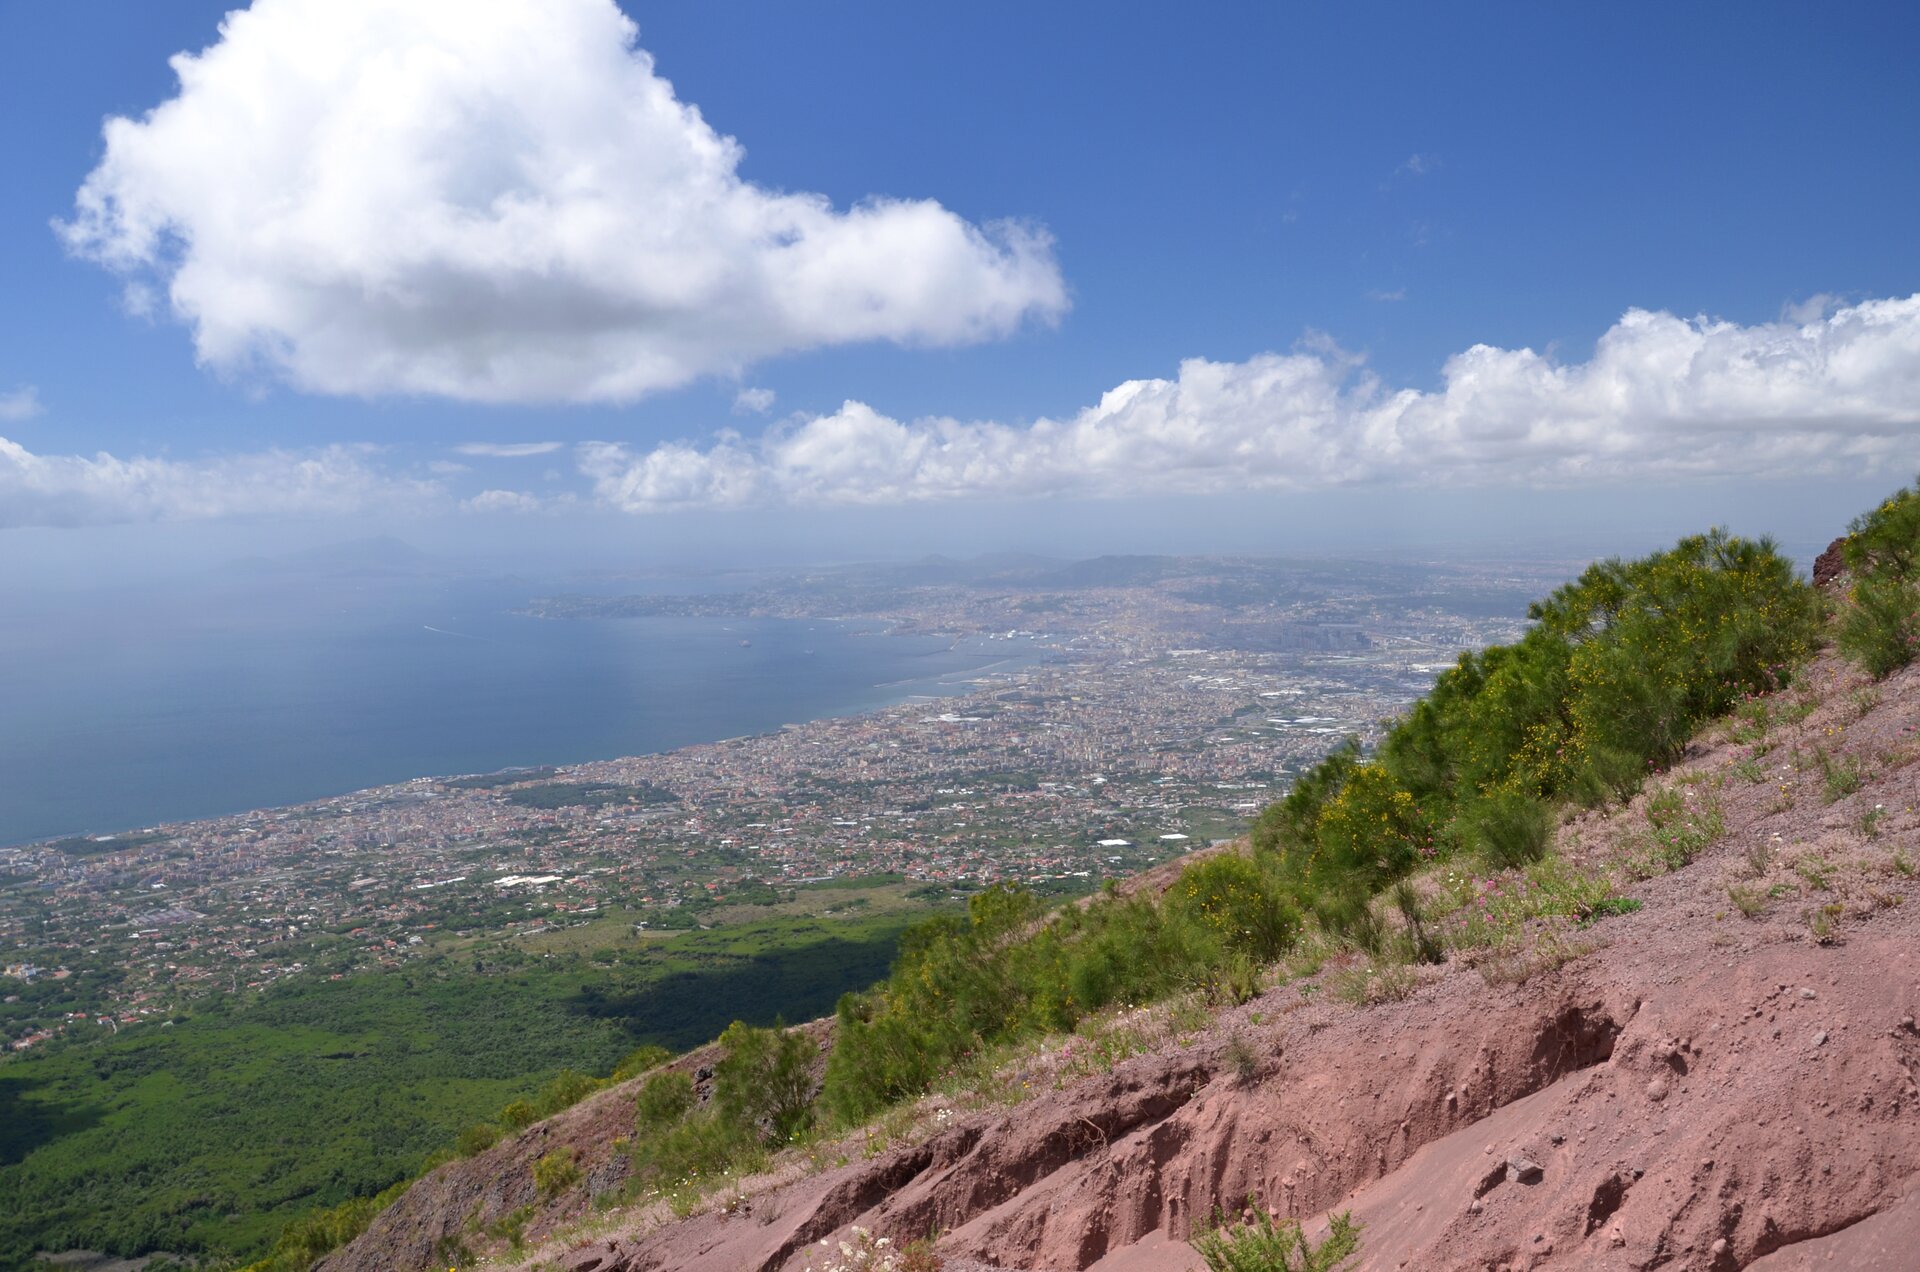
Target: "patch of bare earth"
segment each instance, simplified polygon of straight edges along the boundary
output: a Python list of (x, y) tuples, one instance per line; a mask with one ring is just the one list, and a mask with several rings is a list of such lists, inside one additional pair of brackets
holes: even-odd
[[(1461, 958), (1408, 982), (1403, 999), (1357, 1008), (1297, 980), (1187, 1032), (1161, 1029), (1147, 1052), (1005, 1107), (962, 1112), (844, 1165), (817, 1153), (683, 1218), (657, 1204), (599, 1216), (597, 1230), (549, 1222), (522, 1262), (587, 1272), (793, 1272), (827, 1263), (821, 1246), (857, 1225), (902, 1241), (937, 1233), (947, 1268), (1183, 1272), (1202, 1266), (1185, 1242), (1197, 1221), (1248, 1201), (1310, 1221), (1349, 1208), (1362, 1225), (1362, 1269), (1920, 1268), (1920, 900), (1912, 873), (1920, 866), (1920, 667), (1873, 687), (1829, 657), (1765, 710), (1711, 730), (1627, 807), (1579, 816), (1559, 831), (1567, 860), (1612, 873), (1644, 908), (1599, 922), (1533, 965), (1478, 971)], [(459, 1220), (459, 1207), (522, 1205), (498, 1172), (525, 1174), (546, 1141), (441, 1168), (326, 1265), (331, 1269), (416, 1268), (419, 1232)], [(1649, 800), (1668, 790), (1722, 828), (1683, 865), (1650, 864)], [(630, 1088), (605, 1093), (560, 1120), (605, 1120), (604, 1143), (632, 1106)]]

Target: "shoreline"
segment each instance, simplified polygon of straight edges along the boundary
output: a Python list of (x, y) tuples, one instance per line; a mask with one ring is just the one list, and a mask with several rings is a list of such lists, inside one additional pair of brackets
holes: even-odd
[[(164, 833), (168, 828), (288, 811), (417, 784), (525, 770), (568, 769), (668, 754), (695, 747), (718, 745), (777, 733), (787, 728), (829, 720), (850, 719), (920, 701), (933, 702), (963, 695), (976, 687), (977, 678), (1022, 661), (1021, 655), (1002, 655), (977, 668), (876, 683), (868, 689), (882, 693), (886, 700), (849, 709), (834, 709), (800, 716), (762, 730), (683, 741), (670, 746), (562, 761), (539, 760), (475, 772), (415, 773), (381, 782), (318, 793), (290, 801), (243, 806), (103, 830), (88, 828), (0, 841), (0, 851), (33, 850), (76, 839), (109, 840), (134, 835)], [(1034, 644), (1025, 665), (1037, 665), (1059, 651), (1057, 646)], [(958, 636), (945, 652), (980, 658), (959, 648), (969, 636)], [(851, 634), (857, 635), (893, 636), (892, 628)], [(925, 686), (933, 692), (899, 692), (907, 686)], [(845, 623), (853, 619), (806, 620)]]

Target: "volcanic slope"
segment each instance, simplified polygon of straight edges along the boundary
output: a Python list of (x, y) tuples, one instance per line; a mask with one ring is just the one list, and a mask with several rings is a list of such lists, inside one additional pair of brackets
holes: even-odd
[[(1315, 1225), (1344, 1210), (1362, 1225), (1359, 1268), (1915, 1268), (1920, 1258), (1920, 814), (1920, 665), (1875, 684), (1830, 653), (1816, 658), (1788, 689), (1708, 728), (1629, 804), (1564, 820), (1547, 864), (1473, 879), (1454, 864), (1417, 880), (1448, 960), (1404, 967), (1310, 941), (1241, 1005), (1214, 1010), (1196, 998), (1102, 1013), (1074, 1034), (1019, 1046), (866, 1128), (782, 1153), (760, 1174), (620, 1201), (637, 1082), (614, 1088), (477, 1156), (437, 1168), (322, 1266), (332, 1272), (420, 1268), (454, 1250), (497, 1266), (600, 1272), (723, 1272), (824, 1269), (857, 1227), (900, 1243), (932, 1235), (947, 1272), (1001, 1269), (1185, 1272), (1203, 1265), (1185, 1242), (1198, 1222), (1255, 1203)], [(532, 1168), (558, 1148), (579, 1162), (579, 1182), (543, 1199)], [(1606, 895), (1577, 922), (1552, 918), (1558, 894)], [(706, 1085), (712, 1051), (674, 1062)]]

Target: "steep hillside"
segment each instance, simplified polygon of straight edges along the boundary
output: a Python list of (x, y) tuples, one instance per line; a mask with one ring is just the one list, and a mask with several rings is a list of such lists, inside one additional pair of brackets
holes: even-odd
[[(1202, 1266), (1185, 1242), (1195, 1221), (1248, 1198), (1300, 1217), (1349, 1208), (1363, 1226), (1361, 1267), (1791, 1268), (1805, 1265), (1904, 1268), (1920, 1224), (1920, 907), (1908, 904), (1920, 848), (1920, 671), (1911, 668), (1877, 685), (1828, 655), (1764, 716), (1764, 740), (1751, 712), (1701, 737), (1684, 761), (1624, 808), (1573, 818), (1557, 835), (1568, 863), (1630, 876), (1651, 870), (1649, 805), (1671, 790), (1717, 806), (1722, 831), (1686, 865), (1628, 887), (1643, 908), (1565, 933), (1535, 919), (1517, 944), (1413, 972), (1414, 984), (1391, 983), (1351, 951), (1218, 1015), (1137, 1009), (1010, 1059), (998, 1089), (927, 1097), (878, 1128), (799, 1152), (694, 1204), (683, 1198), (590, 1213), (588, 1195), (612, 1188), (625, 1168), (615, 1142), (632, 1133), (630, 1083), (479, 1157), (442, 1167), (326, 1268), (416, 1268), (435, 1243), (496, 1247), (505, 1264), (599, 1271), (825, 1267), (819, 1240), (842, 1240), (857, 1225), (904, 1241), (936, 1231), (948, 1267), (1173, 1271)], [(483, 1230), (536, 1197), (530, 1164), (564, 1140), (582, 1150), (582, 1183), (526, 1219), (531, 1241), (519, 1256)], [(1523, 871), (1489, 880), (1484, 896), (1530, 887)]]
[[(604, 1272), (909, 1272), (1002, 1269), (1188, 1272), (1204, 1262), (1187, 1241), (1208, 1227), (1243, 1233), (1259, 1211), (1326, 1232), (1331, 1215), (1359, 1223), (1358, 1268), (1907, 1267), (1920, 1223), (1920, 911), (1906, 903), (1920, 864), (1920, 669), (1910, 667), (1913, 593), (1904, 573), (1880, 623), (1856, 577), (1832, 628), (1853, 659), (1805, 654), (1820, 608), (1765, 547), (1707, 536), (1640, 563), (1605, 563), (1536, 608), (1536, 636), (1463, 661), (1372, 757), (1337, 753), (1260, 822), (1250, 847), (1163, 869), (1121, 894), (1042, 917), (1016, 892), (988, 894), (970, 915), (911, 933), (891, 981), (786, 1040), (750, 1032), (597, 1096), (566, 1114), (429, 1175), (321, 1265), (336, 1272), (457, 1264)], [(1885, 651), (1880, 681), (1860, 671), (1863, 621)]]

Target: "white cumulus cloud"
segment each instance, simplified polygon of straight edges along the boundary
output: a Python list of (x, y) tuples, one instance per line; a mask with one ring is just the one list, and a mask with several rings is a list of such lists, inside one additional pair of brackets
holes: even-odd
[(43, 410), (36, 387), (28, 385), (18, 388), (10, 392), (0, 393), (0, 421), (22, 421), (39, 415)]
[(769, 355), (859, 340), (949, 345), (1003, 336), (1031, 317), (1049, 321), (1067, 308), (1066, 292), (1044, 231), (1014, 222), (973, 225), (933, 201), (874, 198), (842, 210), (820, 195), (768, 190), (740, 178), (741, 145), (716, 131), (655, 72), (634, 25), (607, 0), (259, 0), (225, 18), (217, 44), (173, 59), (179, 93), (140, 118), (108, 121), (104, 156), (77, 194), (74, 218), (57, 227), (72, 251), (127, 275), (131, 296), (151, 287), (192, 330), (200, 360), (222, 370), (264, 369), (307, 391), (338, 394), (428, 394), (481, 402), (625, 401)]
[(976, 497), (1128, 496), (1310, 489), (1364, 483), (1461, 486), (1513, 484), (1566, 486), (1624, 481), (1865, 474), (1920, 463), (1920, 295), (1838, 307), (1811, 321), (1750, 325), (1633, 309), (1601, 337), (1588, 361), (1565, 365), (1532, 350), (1477, 345), (1449, 359), (1436, 389), (1393, 388), (1367, 370), (1363, 360), (1321, 341), (1288, 354), (1266, 353), (1238, 363), (1188, 359), (1175, 378), (1125, 381), (1070, 418), (1039, 420), (1026, 426), (936, 418), (900, 422), (853, 400), (831, 414), (777, 425), (755, 440), (725, 431), (703, 447), (677, 441), (641, 451), (613, 442), (582, 446), (576, 458), (600, 502), (634, 512), (776, 504), (875, 504)]
[(41, 455), (0, 436), (0, 529), (27, 526), (79, 526), (142, 521), (355, 514), (374, 509), (423, 510), (435, 506), (443, 496), (435, 483), (393, 476), (375, 465), (372, 447), (336, 445), (309, 451), (274, 450), (188, 461), (156, 457), (119, 458), (112, 455)]

